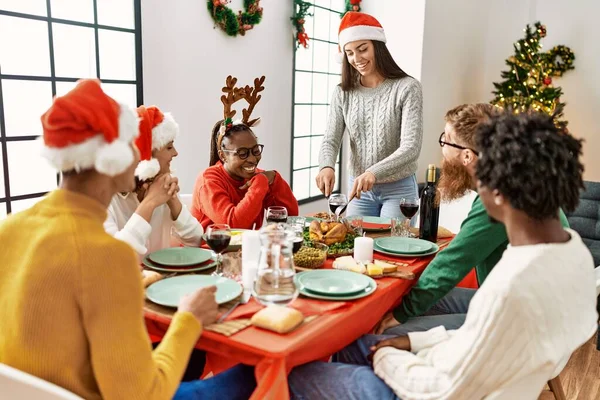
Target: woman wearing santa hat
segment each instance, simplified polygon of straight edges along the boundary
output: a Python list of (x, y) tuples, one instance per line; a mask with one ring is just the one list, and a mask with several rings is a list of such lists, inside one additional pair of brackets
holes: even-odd
[(170, 174), (170, 163), (178, 154), (173, 143), (180, 129), (170, 113), (164, 113), (156, 106), (140, 106), (137, 110), (140, 119), (140, 133), (135, 142), (140, 154), (141, 160), (135, 171), (137, 185), (135, 191), (114, 195), (109, 208), (105, 228), (108, 233), (130, 244), (140, 256), (171, 246), (172, 231), (184, 245), (197, 247), (201, 243), (203, 231), (201, 226), (178, 197), (179, 186), (177, 179)]
[(356, 197), (348, 206), (347, 215), (396, 217), (400, 216), (399, 202), (404, 197), (418, 197), (415, 174), (422, 143), (422, 94), (420, 82), (405, 73), (395, 62), (386, 46), (386, 37), (382, 26), (373, 16), (358, 12), (348, 12), (342, 19), (339, 31), (339, 44), (343, 59), (341, 84), (336, 87), (331, 102), (328, 124), (322, 143), (319, 157), (320, 171), (316, 178), (317, 186), (327, 198), (332, 192), (335, 181), (334, 169), (345, 130), (348, 131), (350, 142), (349, 175), (350, 198)]

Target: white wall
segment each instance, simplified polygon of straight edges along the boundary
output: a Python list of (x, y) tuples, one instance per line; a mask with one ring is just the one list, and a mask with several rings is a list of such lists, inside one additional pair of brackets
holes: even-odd
[[(143, 0), (142, 5), (142, 22), (144, 89), (144, 102), (149, 105), (156, 104), (164, 110), (172, 112), (180, 126), (181, 134), (175, 143), (180, 155), (174, 161), (174, 167), (180, 180), (182, 193), (191, 193), (197, 175), (208, 166), (211, 129), (216, 121), (222, 118), (221, 88), (230, 74), (239, 78), (239, 84), (252, 84), (254, 77), (266, 75), (265, 88), (262, 99), (255, 109), (255, 114), (262, 117), (261, 125), (254, 129), (261, 143), (266, 144), (260, 167), (267, 169), (277, 169), (287, 181), (290, 176), (291, 119), (293, 41), (292, 26), (289, 19), (293, 11), (293, 1), (269, 1), (264, 4), (263, 21), (243, 37), (230, 38), (219, 29), (213, 29), (213, 22), (206, 8), (206, 0), (179, 0), (175, 1)], [(243, 0), (233, 0), (230, 6), (236, 10), (242, 8)], [(240, 118), (243, 106), (240, 102), (238, 109)]]
[(378, 0), (374, 1), (365, 1), (362, 7), (363, 11), (376, 17), (385, 29), (387, 41), (387, 46), (395, 60), (402, 69), (410, 75), (419, 80), (421, 79), (422, 56), (423, 50), (423, 38), (425, 11), (425, 0)]
[(450, 109), (462, 103), (486, 101), (480, 94), (481, 88), (485, 85), (483, 73), (484, 69), (483, 61), (486, 51), (485, 44), (487, 16), (490, 2), (482, 2), (478, 0), (430, 0), (426, 2), (423, 45), (422, 76), (421, 81), (423, 87), (424, 107), (424, 138), (417, 176), (418, 181), (423, 181), (428, 164), (435, 164), (439, 166), (441, 159), (441, 150), (438, 143), (439, 136), (444, 128), (444, 115)]

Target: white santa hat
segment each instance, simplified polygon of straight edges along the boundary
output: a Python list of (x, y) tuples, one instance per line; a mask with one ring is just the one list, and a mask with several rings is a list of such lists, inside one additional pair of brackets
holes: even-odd
[(342, 62), (344, 55), (343, 53), (345, 45), (351, 42), (362, 40), (369, 40), (380, 41), (386, 44), (386, 37), (382, 26), (376, 18), (366, 13), (350, 11), (345, 14), (341, 21), (339, 29), (339, 49), (339, 61)]
[(179, 131), (179, 127), (170, 113), (162, 113), (158, 107), (154, 106), (141, 106), (136, 110), (141, 119), (139, 136), (136, 140), (136, 145), (140, 152), (140, 162), (136, 169), (135, 174), (139, 179), (143, 181), (154, 178), (160, 172), (160, 166), (158, 160), (152, 157), (152, 151), (161, 149), (171, 142), (175, 140)]
[(43, 140), (42, 156), (48, 160), (51, 165), (61, 172), (72, 171), (80, 171), (92, 168), (99, 172), (109, 176), (115, 176), (125, 171), (135, 161), (131, 143), (138, 134), (138, 118), (135, 110), (125, 105), (121, 105), (103, 92), (99, 80), (87, 79), (78, 82), (75, 88), (63, 96), (55, 98), (51, 107), (41, 117), (43, 129)]

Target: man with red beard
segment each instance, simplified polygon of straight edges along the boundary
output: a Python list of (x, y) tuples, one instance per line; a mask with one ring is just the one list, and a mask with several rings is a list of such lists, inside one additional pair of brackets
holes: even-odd
[[(496, 223), (488, 214), (478, 195), (467, 217), (463, 222), (459, 232), (446, 249), (438, 253), (420, 277), (417, 283), (403, 299), (401, 304), (383, 319), (374, 333), (379, 334), (403, 335), (412, 331), (424, 331), (442, 324), (448, 329), (457, 329), (463, 324), (471, 299), (477, 290), (455, 287), (475, 266), (480, 286), (501, 257), (508, 244), (508, 239), (504, 225)], [(476, 134), (479, 126), (498, 111), (491, 104), (479, 103), (461, 105), (447, 112), (445, 118), (445, 128), (439, 139), (443, 155), (441, 178), (438, 185), (445, 202), (460, 198), (470, 190), (476, 190), (475, 168), (479, 155), (476, 142)], [(563, 226), (568, 227), (566, 216), (561, 210), (560, 219)], [(511, 171), (516, 174), (522, 171)]]

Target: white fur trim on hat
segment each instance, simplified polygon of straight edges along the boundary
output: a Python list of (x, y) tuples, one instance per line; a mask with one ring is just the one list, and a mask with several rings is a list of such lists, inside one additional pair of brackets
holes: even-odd
[(169, 143), (175, 140), (178, 135), (179, 127), (177, 123), (174, 119), (171, 113), (164, 113), (164, 118), (162, 122), (152, 129), (152, 146), (153, 150), (160, 150)]
[(140, 161), (137, 167), (136, 166), (135, 174), (141, 181), (145, 181), (155, 177), (159, 173), (160, 169), (160, 165), (157, 159), (153, 158), (150, 160), (146, 160)]
[(83, 142), (62, 148), (44, 146), (43, 138), (39, 138), (43, 146), (41, 152), (42, 156), (47, 159), (52, 166), (62, 172), (74, 170), (78, 172), (88, 169), (94, 168), (99, 172), (113, 177), (123, 172), (133, 163), (134, 159), (131, 143), (139, 133), (139, 120), (136, 111), (127, 106), (121, 104), (119, 119), (119, 137), (111, 143), (106, 143), (103, 136), (99, 134)]
[(386, 39), (385, 34), (383, 28), (371, 26), (363, 25), (357, 25), (342, 30), (339, 34), (339, 45), (342, 51), (344, 51), (345, 45), (351, 42), (361, 40), (373, 40), (380, 41), (386, 44)]

